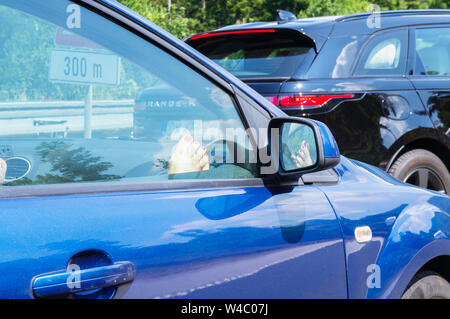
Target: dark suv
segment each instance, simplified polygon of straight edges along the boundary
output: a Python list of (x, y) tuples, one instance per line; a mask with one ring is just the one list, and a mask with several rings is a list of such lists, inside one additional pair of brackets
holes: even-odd
[(189, 37), (186, 42), (238, 77), (290, 115), (310, 117), (326, 123), (333, 132), (344, 155), (379, 166), (402, 181), (442, 192), (450, 193), (450, 10), (408, 10), (303, 19), (299, 19), (280, 11), (278, 21), (235, 25)]

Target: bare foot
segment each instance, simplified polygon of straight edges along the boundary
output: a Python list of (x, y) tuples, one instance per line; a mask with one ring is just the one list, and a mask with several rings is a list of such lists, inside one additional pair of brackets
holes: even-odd
[(311, 158), (309, 150), (309, 144), (305, 141), (303, 141), (300, 149), (296, 155), (296, 165), (299, 169), (300, 168), (311, 166), (314, 164)]
[(192, 136), (189, 134), (187, 134), (182, 137), (173, 150), (172, 155), (169, 161), (169, 174), (175, 174), (193, 172), (203, 171), (209, 169), (209, 158), (205, 147), (201, 146), (199, 142), (193, 140)]
[(0, 185), (4, 183), (3, 182), (5, 178), (7, 167), (7, 166), (6, 162), (2, 159), (0, 157)]

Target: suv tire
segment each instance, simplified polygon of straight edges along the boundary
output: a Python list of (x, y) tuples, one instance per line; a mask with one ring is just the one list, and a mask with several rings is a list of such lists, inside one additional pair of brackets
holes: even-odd
[(450, 175), (445, 164), (434, 154), (432, 152), (422, 149), (416, 149), (407, 152), (400, 156), (389, 169), (388, 173), (401, 181), (425, 188), (449, 194), (450, 192)]

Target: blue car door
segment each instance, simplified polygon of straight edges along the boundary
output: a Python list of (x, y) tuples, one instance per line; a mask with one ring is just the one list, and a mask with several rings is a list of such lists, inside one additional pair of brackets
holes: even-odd
[[(1, 199), (2, 225), (2, 257), (0, 268), (9, 275), (2, 277), (0, 293), (3, 297), (24, 298), (31, 296), (30, 283), (34, 277), (56, 271), (66, 270), (73, 263), (84, 269), (100, 265), (105, 266), (120, 262), (132, 262), (136, 270), (136, 276), (124, 297), (141, 298), (346, 298), (345, 270), (342, 242), (334, 215), (322, 194), (312, 187), (299, 188), (273, 196), (264, 186), (237, 187), (157, 191), (142, 191), (130, 193), (51, 196)], [(90, 297), (100, 297), (99, 292), (93, 291)], [(101, 294), (112, 297), (112, 292)], [(314, 200), (315, 205), (307, 205)]]
[(0, 279), (0, 296), (12, 298), (44, 297), (104, 298), (346, 298), (347, 290), (343, 241), (336, 216), (323, 192), (313, 185), (265, 185), (255, 153), (254, 135), (247, 134), (251, 120), (244, 117), (243, 105), (226, 82), (172, 48), (157, 36), (146, 33), (147, 39), (116, 24), (113, 19), (66, 0), (1, 0), (0, 4), (1, 30), (10, 34), (0, 45), (2, 64), (0, 76), (0, 158), (8, 167), (0, 191), (0, 269), (4, 275)]

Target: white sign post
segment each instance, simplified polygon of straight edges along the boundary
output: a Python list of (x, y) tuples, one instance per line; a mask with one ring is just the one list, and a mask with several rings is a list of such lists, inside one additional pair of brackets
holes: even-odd
[(50, 56), (49, 80), (53, 82), (79, 84), (83, 85), (88, 85), (85, 99), (84, 134), (85, 138), (92, 138), (92, 85), (116, 86), (120, 84), (120, 58), (116, 55), (105, 52), (100, 52), (89, 50), (67, 49), (51, 49)]
[(92, 137), (92, 98), (93, 92), (92, 85), (87, 86), (87, 93), (85, 99), (84, 121), (84, 138), (87, 139), (91, 139)]

